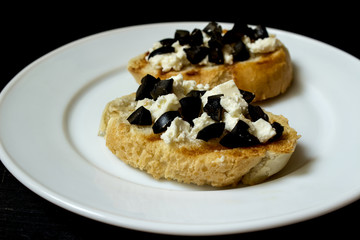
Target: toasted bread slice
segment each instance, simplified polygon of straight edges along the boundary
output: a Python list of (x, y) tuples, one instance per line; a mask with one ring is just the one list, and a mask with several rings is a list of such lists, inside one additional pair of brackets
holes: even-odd
[(281, 47), (274, 51), (269, 53), (257, 54), (248, 60), (234, 63), (230, 65), (225, 64), (209, 66), (201, 65), (191, 65), (186, 67), (180, 71), (176, 71), (172, 70), (164, 73), (161, 69), (156, 69), (145, 59), (149, 52), (144, 53), (131, 59), (128, 63), (128, 70), (140, 85), (141, 78), (147, 74), (165, 79), (182, 73), (184, 80), (194, 80), (198, 83), (205, 84), (209, 84), (211, 88), (232, 79), (239, 88), (254, 93), (256, 97), (253, 101), (259, 101), (274, 97), (286, 91), (291, 84), (293, 76), (293, 69), (289, 52), (286, 47), (282, 45)]
[(271, 175), (279, 171), (285, 166), (294, 150), (299, 137), (296, 131), (289, 126), (287, 118), (268, 113), (270, 123), (276, 121), (284, 127), (283, 135), (278, 140), (263, 144), (259, 144), (251, 147), (234, 148), (230, 149), (220, 145), (218, 140), (212, 139), (207, 142), (200, 140), (194, 142), (176, 143), (168, 144), (160, 138), (160, 134), (154, 134), (150, 126), (130, 125), (126, 118), (136, 109), (135, 94), (130, 94), (114, 100), (105, 106), (100, 126), (99, 134), (105, 137), (108, 148), (123, 161), (134, 167), (147, 172), (157, 179), (163, 178), (170, 179), (185, 183), (191, 183), (199, 185), (211, 185), (216, 187), (229, 186), (234, 186), (241, 181), (246, 184), (256, 184), (262, 182)]

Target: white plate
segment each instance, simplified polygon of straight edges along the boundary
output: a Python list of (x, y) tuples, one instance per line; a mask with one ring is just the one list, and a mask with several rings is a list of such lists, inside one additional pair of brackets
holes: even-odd
[[(359, 198), (360, 192), (359, 112), (360, 64), (359, 60), (341, 51), (323, 43), (298, 35), (274, 29), (268, 30), (277, 35), (290, 51), (295, 69), (295, 82), (286, 94), (263, 104), (269, 111), (287, 116), (291, 125), (302, 135), (291, 161), (283, 171), (265, 183), (250, 187), (239, 186), (233, 189), (217, 189), (181, 184), (170, 181), (156, 181), (146, 174), (124, 164), (110, 153), (97, 133), (100, 118), (103, 108), (108, 101), (136, 90), (138, 86), (126, 69), (127, 61), (151, 47), (154, 41), (173, 35), (175, 29), (203, 28), (207, 23), (167, 23), (136, 26), (101, 33), (68, 44), (42, 57), (21, 71), (3, 90), (0, 97), (0, 157), (7, 168), (26, 186), (44, 198), (64, 208), (84, 216), (104, 222), (132, 229), (161, 233), (191, 235), (205, 235), (244, 232), (270, 228), (297, 222), (321, 215), (339, 208)], [(232, 25), (223, 24), (227, 29)]]

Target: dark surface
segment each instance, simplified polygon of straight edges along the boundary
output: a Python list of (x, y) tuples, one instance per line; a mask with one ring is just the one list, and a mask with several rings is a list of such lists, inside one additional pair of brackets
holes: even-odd
[[(259, 20), (256, 16), (265, 17), (261, 20), (268, 26), (301, 34), (330, 44), (360, 58), (359, 37), (359, 23), (354, 21), (357, 15), (353, 10), (358, 7), (350, 6), (333, 9), (321, 9), (322, 16), (318, 15), (318, 9), (314, 10), (310, 5), (298, 7), (295, 5), (276, 14), (280, 18), (275, 22), (266, 10), (261, 12), (253, 12), (251, 17), (247, 18), (249, 14), (240, 14), (240, 10), (232, 7), (230, 11), (211, 9), (201, 13), (193, 13), (192, 8), (185, 8), (185, 14), (174, 14), (178, 12), (172, 8), (171, 11), (152, 7), (155, 3), (149, 3), (149, 9), (139, 11), (135, 6), (114, 6), (92, 5), (97, 9), (91, 11), (81, 8), (76, 9), (71, 5), (62, 3), (61, 8), (53, 2), (53, 6), (23, 6), (3, 7), (3, 12), (9, 14), (1, 16), (1, 57), (2, 61), (1, 74), (1, 89), (21, 70), (33, 61), (52, 50), (77, 39), (103, 31), (126, 26), (155, 22), (178, 21), (217, 21), (232, 22), (239, 18), (250, 24), (257, 24)], [(130, 230), (101, 223), (75, 214), (59, 207), (43, 199), (28, 189), (13, 177), (9, 171), (0, 162), (0, 239), (91, 239), (95, 238), (108, 239), (128, 238), (147, 239), (182, 239), (187, 237), (161, 235)], [(275, 237), (279, 238), (300, 237), (308, 238), (316, 234), (323, 238), (333, 236), (351, 237), (358, 236), (358, 216), (360, 212), (360, 200), (328, 214), (303, 222), (273, 229), (241, 234), (211, 237), (199, 237), (205, 239), (257, 239), (261, 237)], [(295, 8), (298, 13), (293, 15)], [(288, 13), (283, 17), (282, 12)]]

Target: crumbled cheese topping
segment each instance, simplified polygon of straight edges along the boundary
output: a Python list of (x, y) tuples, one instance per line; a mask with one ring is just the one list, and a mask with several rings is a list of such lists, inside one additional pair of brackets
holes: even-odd
[(245, 35), (242, 39), (249, 51), (253, 53), (269, 53), (274, 51), (282, 46), (282, 44), (279, 39), (277, 39), (275, 35), (271, 34), (268, 38), (261, 39), (257, 39), (255, 42), (251, 42), (250, 38), (246, 36)]
[[(154, 121), (164, 113), (168, 111), (177, 111), (180, 107), (179, 100), (192, 90), (208, 90), (201, 98), (204, 107), (206, 105), (208, 96), (223, 94), (220, 101), (221, 106), (225, 109), (223, 120), (222, 120), (225, 124), (225, 129), (231, 131), (239, 120), (245, 121), (249, 126), (249, 132), (258, 138), (261, 143), (265, 142), (274, 136), (275, 136), (276, 132), (272, 127), (270, 123), (262, 119), (252, 122), (244, 116), (248, 113), (247, 108), (248, 104), (244, 99), (233, 80), (224, 83), (217, 86), (210, 90), (208, 85), (202, 85), (190, 80), (184, 80), (181, 74), (173, 77), (174, 81), (173, 88), (173, 93), (161, 96), (155, 101), (147, 98), (138, 101), (137, 104), (136, 109), (143, 106), (150, 111)], [(161, 134), (161, 138), (168, 144), (174, 142), (198, 141), (196, 138), (198, 133), (204, 128), (216, 122), (204, 111), (199, 117), (193, 119), (194, 126), (192, 128), (189, 123), (178, 117), (173, 120), (171, 124), (164, 133)]]
[[(161, 69), (164, 73), (172, 70), (179, 71), (185, 67), (192, 64), (188, 60), (184, 49), (191, 47), (188, 44), (181, 46), (178, 40), (171, 45), (175, 50), (174, 52), (170, 53), (159, 54), (154, 56), (150, 58), (146, 57), (146, 60), (156, 69)], [(242, 40), (250, 53), (255, 54), (259, 54), (273, 52), (283, 45), (280, 40), (276, 38), (275, 34), (270, 34), (269, 37), (262, 39), (258, 39), (254, 42), (251, 42), (250, 38), (246, 36), (243, 37)], [(230, 65), (233, 64), (233, 48), (229, 44), (225, 44), (222, 50), (224, 59), (224, 64)], [(202, 31), (203, 37), (203, 42), (202, 46), (209, 47), (208, 43), (210, 38), (206, 33)], [(216, 64), (209, 62), (208, 55), (198, 64), (201, 65), (205, 65), (210, 66)], [(149, 53), (161, 47), (163, 45), (159, 42), (155, 42), (153, 47), (149, 49)]]

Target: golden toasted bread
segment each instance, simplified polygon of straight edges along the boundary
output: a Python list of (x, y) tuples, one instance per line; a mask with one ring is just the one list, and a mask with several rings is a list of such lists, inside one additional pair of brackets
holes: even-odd
[(284, 117), (268, 113), (270, 123), (276, 121), (284, 127), (283, 133), (278, 140), (249, 147), (229, 148), (220, 145), (218, 139), (212, 139), (206, 142), (201, 140), (182, 143), (167, 143), (161, 139), (160, 134), (154, 134), (150, 126), (131, 125), (127, 120), (128, 116), (136, 109), (135, 93), (114, 100), (107, 104), (103, 113), (100, 127), (99, 134), (105, 137), (108, 148), (123, 161), (134, 167), (147, 172), (157, 179), (163, 178), (170, 179), (185, 183), (191, 183), (199, 185), (210, 185), (219, 187), (237, 184), (241, 181), (246, 184), (256, 184), (262, 182), (271, 175), (279, 171), (283, 168), (294, 151), (298, 137), (297, 132), (288, 125), (288, 120)]

